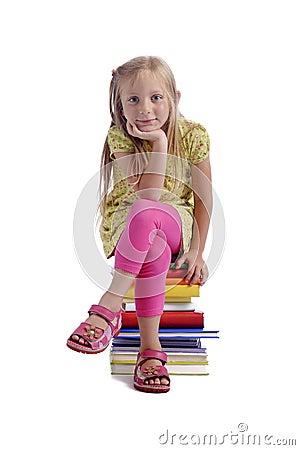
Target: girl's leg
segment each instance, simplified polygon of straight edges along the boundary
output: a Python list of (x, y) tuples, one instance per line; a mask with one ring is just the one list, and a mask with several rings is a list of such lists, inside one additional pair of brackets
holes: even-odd
[[(99, 305), (105, 307), (111, 311), (118, 312), (122, 306), (123, 298), (126, 293), (132, 284), (135, 277), (135, 275), (121, 270), (120, 269), (116, 269), (111, 283), (107, 291), (104, 293), (99, 302)], [(105, 330), (108, 325), (106, 321), (102, 318), (97, 315), (92, 314), (84, 321), (90, 324)], [(84, 339), (75, 334), (72, 335), (72, 339), (79, 342), (80, 344), (84, 345), (85, 343)]]
[[(135, 300), (141, 340), (140, 352), (148, 349), (155, 350), (162, 350), (158, 335), (158, 329), (161, 315), (163, 311), (165, 296), (165, 284), (167, 272), (169, 268), (172, 255), (179, 253), (181, 242), (181, 220), (176, 210), (170, 206), (162, 203), (145, 200), (138, 200), (132, 207), (128, 217), (126, 233), (122, 235), (117, 248), (115, 266), (138, 274), (135, 283)], [(158, 360), (147, 360), (144, 367), (155, 366), (161, 364)], [(168, 384), (168, 380), (156, 378), (149, 383)], [(128, 244), (131, 245), (128, 252)]]
[[(135, 282), (135, 300), (141, 340), (139, 352), (149, 349), (158, 351), (162, 350), (158, 334), (158, 330), (161, 316), (163, 310), (165, 298), (165, 289), (166, 275), (170, 265), (171, 257), (171, 250), (168, 244), (157, 259), (152, 255), (158, 254), (158, 249), (161, 245), (157, 236), (150, 250), (149, 251), (144, 264)], [(161, 384), (168, 385), (169, 381), (165, 377), (150, 379), (149, 384)], [(150, 359), (145, 362), (141, 367), (159, 366), (161, 362), (154, 359)], [(177, 230), (173, 230), (175, 235)], [(177, 249), (179, 252), (180, 245)]]
[[(168, 205), (148, 200), (137, 200), (133, 205), (128, 215), (126, 227), (117, 245), (115, 263), (115, 272), (109, 289), (102, 297), (99, 304), (115, 312), (119, 311), (122, 304), (123, 298), (136, 276), (140, 273), (140, 278), (135, 289), (136, 296), (144, 300), (142, 305), (146, 307), (146, 312), (139, 315), (151, 316), (161, 315), (163, 309), (165, 288), (165, 280), (171, 257), (171, 252), (176, 253), (180, 250), (181, 232), (181, 223), (180, 218), (176, 210)], [(105, 320), (96, 315), (90, 315), (86, 322), (104, 329), (108, 326)], [(73, 334), (73, 339), (85, 344), (83, 339)], [(159, 335), (155, 332), (149, 331), (149, 334)], [(147, 332), (144, 325), (142, 334)]]
[[(160, 314), (159, 316), (145, 317), (138, 317), (138, 320), (140, 332), (141, 342), (139, 351), (142, 352), (148, 349), (153, 350), (157, 350), (161, 351), (161, 346), (158, 335), (158, 331), (160, 319)], [(161, 364), (159, 360), (151, 359), (153, 360), (148, 360), (141, 366), (144, 367), (157, 366)], [(157, 378), (153, 380), (150, 380), (150, 384), (160, 384), (168, 385), (169, 381), (164, 377), (161, 379)]]
[[(126, 221), (126, 226), (118, 242), (115, 254), (115, 267), (138, 276), (145, 262), (150, 262), (158, 258), (165, 250), (168, 245), (173, 253), (177, 253), (180, 249), (181, 237), (181, 220), (179, 215), (175, 209), (170, 205), (145, 199), (138, 199), (132, 206), (128, 214)], [(148, 253), (153, 246), (154, 240), (158, 241), (150, 257)], [(154, 275), (150, 273), (150, 278)]]

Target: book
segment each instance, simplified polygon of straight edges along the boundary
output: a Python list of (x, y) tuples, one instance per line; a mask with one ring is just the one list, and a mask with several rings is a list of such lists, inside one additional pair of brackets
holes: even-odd
[(166, 285), (166, 297), (172, 297), (176, 298), (181, 297), (199, 297), (200, 295), (200, 285), (195, 284), (191, 286), (187, 284), (181, 284), (177, 285)]
[[(206, 347), (203, 346), (200, 338), (196, 337), (182, 337), (178, 336), (176, 337), (161, 337), (160, 341), (163, 351), (168, 352), (174, 352), (178, 351), (183, 352), (206, 353)], [(119, 336), (112, 339), (111, 350), (128, 351), (138, 351), (140, 347), (140, 336), (121, 337)]]
[[(206, 362), (208, 356), (206, 352), (202, 352), (197, 354), (193, 352), (180, 352), (176, 351), (168, 353), (168, 364), (190, 364), (202, 362)], [(138, 355), (138, 350), (125, 351), (121, 351), (112, 349), (110, 353), (110, 360), (112, 363), (116, 363), (120, 362), (125, 363), (135, 363)]]
[[(190, 298), (189, 297), (187, 302), (165, 302), (164, 307), (164, 311), (179, 311), (183, 312), (188, 311), (195, 311), (196, 307), (194, 303), (192, 302)], [(136, 311), (136, 306), (134, 301), (132, 302), (124, 302), (123, 304), (123, 308), (125, 312), (132, 312)]]
[[(185, 353), (202, 354), (206, 353), (206, 348), (197, 348), (188, 347), (184, 348), (180, 348), (181, 353)], [(134, 349), (138, 354), (139, 348), (140, 347), (130, 346), (119, 346), (117, 345), (113, 347), (114, 350), (122, 352), (126, 352), (131, 351)], [(178, 352), (179, 348), (177, 347), (170, 347), (162, 346), (162, 351), (166, 352), (168, 355), (175, 352)]]
[(165, 297), (165, 304), (172, 303), (190, 303), (192, 302), (192, 298), (190, 297)]
[(175, 269), (168, 269), (166, 277), (169, 278), (173, 278), (184, 279), (187, 274), (187, 270)]
[[(169, 364), (168, 362), (166, 366), (170, 375), (209, 375), (208, 368), (208, 362), (200, 362), (195, 364)], [(133, 375), (135, 367), (135, 361), (134, 364), (115, 363), (111, 363), (111, 375)]]
[[(184, 279), (188, 270), (188, 266), (185, 262), (179, 269), (175, 269), (175, 263), (171, 263), (167, 275), (165, 286), (165, 299), (164, 310), (160, 320), (159, 335), (162, 351), (167, 352), (168, 356), (167, 367), (171, 375), (208, 375), (208, 358), (206, 346), (210, 339), (219, 339), (218, 330), (204, 330), (204, 313), (198, 310), (191, 298), (200, 296), (200, 280), (191, 287)], [(110, 354), (111, 375), (133, 375), (137, 356), (140, 346), (140, 334), (136, 312), (133, 283), (124, 298), (122, 318), (122, 327), (118, 336), (112, 339)], [(149, 296), (145, 290), (144, 296)]]
[(169, 270), (188, 270), (188, 264), (186, 262), (182, 263), (182, 264), (179, 269), (177, 269), (175, 268), (176, 264), (176, 261), (172, 262), (170, 264)]
[[(187, 282), (184, 278), (180, 277), (176, 277), (172, 274), (174, 276), (170, 277), (167, 277), (165, 281), (165, 284), (169, 286), (169, 285), (173, 285), (175, 286), (179, 284), (180, 285), (184, 285), (189, 286), (189, 282)], [(200, 285), (200, 279), (198, 279), (195, 283), (194, 281), (194, 285)], [(132, 287), (134, 287), (136, 280), (135, 278), (134, 281), (132, 283)]]
[[(201, 342), (199, 338), (184, 338), (180, 336), (176, 338), (169, 337), (161, 338), (162, 350), (168, 353), (168, 358), (167, 367), (170, 375), (208, 375), (208, 357), (206, 348), (201, 347)], [(110, 352), (110, 366), (112, 375), (133, 375), (139, 348), (139, 337), (132, 337), (124, 338), (118, 336), (112, 340), (112, 344)], [(130, 342), (134, 345), (127, 346)], [(166, 345), (170, 345), (169, 349)], [(179, 345), (183, 345), (182, 349)]]
[[(202, 328), (198, 328), (159, 328), (158, 333), (159, 337), (174, 337), (178, 336), (183, 337), (192, 337), (213, 338), (218, 338), (218, 331), (212, 330), (206, 330)], [(138, 328), (122, 328), (117, 338), (122, 337), (138, 337), (140, 333)]]
[[(199, 311), (164, 311), (160, 319), (160, 328), (176, 328), (180, 327), (193, 328), (204, 328), (204, 316), (203, 312)], [(122, 326), (121, 330), (128, 328), (138, 328), (138, 321), (137, 316), (135, 312), (123, 312), (122, 315)]]
[[(165, 294), (166, 298), (171, 297), (176, 298), (181, 297), (199, 297), (200, 295), (200, 286), (195, 284), (191, 286), (187, 284), (180, 284), (176, 285), (166, 285), (165, 288)], [(124, 297), (125, 299), (130, 298), (134, 299), (134, 285), (132, 285), (128, 290), (125, 296)]]
[[(178, 277), (167, 277), (165, 283), (167, 285), (185, 285), (189, 286), (189, 282), (185, 281), (185, 279)], [(200, 279), (193, 284), (197, 285), (200, 285)]]
[[(192, 302), (192, 298), (190, 297), (165, 297), (165, 305), (170, 303), (174, 304), (175, 303), (185, 303), (187, 304)], [(132, 298), (124, 298), (123, 300), (123, 304), (125, 305), (128, 303), (134, 303), (136, 299)]]
[[(206, 347), (182, 347), (183, 348), (177, 347), (167, 347), (162, 345), (162, 351), (166, 352), (168, 354), (181, 352), (182, 354), (185, 353), (191, 353), (196, 355), (203, 354), (207, 354), (207, 350)], [(139, 350), (139, 346), (125, 346), (120, 345), (120, 346), (116, 344), (117, 345), (115, 345), (111, 347), (111, 351), (119, 352), (121, 353), (126, 352), (130, 352), (134, 351), (137, 354)]]
[(176, 262), (172, 262), (174, 263), (170, 263), (169, 269), (167, 273), (167, 278), (176, 278), (183, 279), (186, 275), (188, 271), (188, 265), (187, 263), (183, 263), (180, 268), (176, 269), (175, 266)]
[[(192, 297), (166, 297), (165, 300), (165, 304), (173, 303), (191, 303), (192, 301)], [(135, 303), (135, 298), (124, 298), (123, 300), (123, 304), (126, 305), (128, 303)]]

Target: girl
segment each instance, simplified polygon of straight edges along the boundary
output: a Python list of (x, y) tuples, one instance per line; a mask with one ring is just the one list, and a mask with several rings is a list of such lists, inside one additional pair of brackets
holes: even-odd
[[(112, 337), (120, 332), (123, 297), (134, 281), (136, 310), (140, 332), (140, 348), (135, 369), (134, 388), (148, 392), (167, 392), (170, 388), (170, 380), (166, 366), (167, 355), (162, 351), (158, 335), (159, 324), (164, 305), (166, 276), (171, 262), (176, 261), (176, 269), (185, 262), (189, 265), (185, 280), (192, 285), (198, 280), (202, 286), (208, 278), (208, 271), (202, 256), (209, 226), (212, 203), (211, 174), (209, 158), (209, 136), (201, 125), (186, 119), (178, 111), (180, 93), (176, 88), (174, 77), (168, 65), (159, 57), (138, 57), (127, 62), (113, 71), (110, 89), (110, 108), (112, 120), (102, 154), (100, 174), (100, 190), (102, 194), (99, 207), (101, 220), (100, 233), (106, 258), (115, 257), (114, 275), (108, 291), (104, 293), (98, 305), (91, 305), (88, 319), (73, 332), (66, 344), (72, 349), (86, 353), (98, 353), (107, 348)], [(113, 173), (113, 188), (109, 192), (112, 169)]]

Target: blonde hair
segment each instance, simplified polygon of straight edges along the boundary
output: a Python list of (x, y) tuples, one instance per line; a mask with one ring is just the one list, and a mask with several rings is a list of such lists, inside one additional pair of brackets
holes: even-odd
[[(163, 127), (167, 137), (168, 143), (168, 153), (176, 156), (181, 159), (183, 148), (178, 127), (179, 110), (178, 109), (178, 93), (174, 76), (170, 68), (164, 60), (158, 57), (152, 56), (141, 56), (130, 60), (113, 71), (109, 92), (109, 102), (111, 118), (112, 119), (111, 126), (115, 126), (123, 132), (126, 137), (130, 139), (134, 146), (137, 153), (144, 153), (143, 140), (132, 136), (128, 133), (126, 125), (126, 120), (122, 113), (121, 91), (123, 81), (129, 81), (133, 83), (142, 75), (146, 72), (150, 73), (161, 81), (165, 89), (166, 96), (169, 104), (169, 116), (166, 123)], [(100, 179), (99, 190), (100, 198), (98, 212), (103, 216), (106, 210), (106, 204), (107, 194), (111, 181), (111, 174), (112, 160), (110, 156), (110, 150), (107, 137), (103, 148), (100, 166)], [(175, 183), (182, 178), (177, 173), (179, 167), (175, 168)]]

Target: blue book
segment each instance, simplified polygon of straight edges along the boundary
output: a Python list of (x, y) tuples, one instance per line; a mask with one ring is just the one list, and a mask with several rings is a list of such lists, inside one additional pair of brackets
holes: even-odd
[[(208, 330), (201, 328), (159, 328), (159, 337), (164, 337), (168, 336), (173, 337), (193, 337), (214, 338), (218, 338), (219, 331), (215, 330)], [(119, 337), (139, 337), (140, 333), (138, 328), (130, 328), (126, 329), (122, 329), (120, 333), (119, 332)]]
[[(206, 348), (202, 346), (200, 338), (186, 337), (161, 337), (160, 341), (163, 351), (172, 352), (176, 351), (189, 352), (202, 353), (206, 353)], [(117, 349), (121, 351), (124, 351), (132, 349), (139, 349), (140, 345), (140, 338), (131, 336), (127, 337), (122, 337), (118, 336), (112, 340), (112, 350)]]

